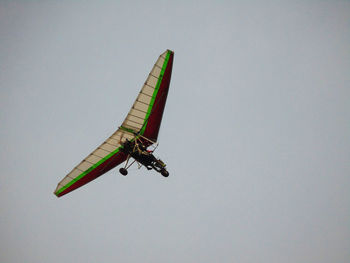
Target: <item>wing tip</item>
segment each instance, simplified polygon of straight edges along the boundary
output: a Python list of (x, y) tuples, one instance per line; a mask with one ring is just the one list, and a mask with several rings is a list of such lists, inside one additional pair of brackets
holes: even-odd
[(170, 53), (174, 54), (174, 51), (169, 49), (167, 49), (166, 52), (170, 52)]

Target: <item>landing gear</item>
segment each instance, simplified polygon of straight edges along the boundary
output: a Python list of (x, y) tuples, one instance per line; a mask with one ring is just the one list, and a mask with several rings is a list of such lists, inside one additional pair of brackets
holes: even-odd
[[(162, 176), (167, 177), (169, 176), (169, 172), (165, 169), (166, 165), (162, 160), (158, 159), (153, 155), (153, 151), (147, 151), (147, 143), (145, 146), (141, 140), (136, 139), (133, 141), (126, 140), (123, 145), (121, 151), (127, 155), (126, 162), (124, 168), (120, 168), (119, 171), (122, 175), (126, 176), (128, 173), (127, 169), (134, 163), (137, 162), (139, 170), (143, 165), (149, 170), (153, 169), (158, 172), (162, 174)], [(131, 156), (134, 160), (129, 163), (129, 162)]]
[(119, 171), (123, 176), (126, 176), (128, 173), (127, 169), (123, 168), (120, 168)]

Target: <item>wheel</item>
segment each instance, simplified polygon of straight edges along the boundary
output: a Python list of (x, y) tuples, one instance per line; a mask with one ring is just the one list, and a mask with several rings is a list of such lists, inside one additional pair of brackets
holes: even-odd
[(164, 170), (161, 171), (161, 173), (164, 177), (168, 177), (169, 176), (169, 172), (168, 171), (164, 169)]
[(120, 168), (119, 171), (123, 176), (126, 176), (128, 173), (127, 169), (123, 168)]

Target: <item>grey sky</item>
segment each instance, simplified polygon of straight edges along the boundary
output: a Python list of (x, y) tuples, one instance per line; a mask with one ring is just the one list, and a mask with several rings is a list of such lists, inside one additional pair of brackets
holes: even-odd
[[(350, 177), (350, 108), (349, 104), (350, 62), (350, 1), (217, 1), (142, 1), (131, 4), (126, 1), (9, 1), (0, 1), (0, 10), (0, 158), (2, 167), (0, 175), (0, 262), (300, 262), (349, 262), (350, 258)], [(160, 133), (160, 145), (156, 153), (169, 165), (170, 177), (164, 178), (154, 172), (132, 169), (127, 177), (122, 177), (115, 169), (84, 187), (58, 199), (53, 194), (56, 185), (68, 172), (117, 128), (122, 122), (158, 56), (168, 48), (175, 51), (171, 86)]]

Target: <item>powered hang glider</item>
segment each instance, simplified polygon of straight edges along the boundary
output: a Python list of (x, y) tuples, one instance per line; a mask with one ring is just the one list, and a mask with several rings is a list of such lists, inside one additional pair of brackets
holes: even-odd
[(54, 193), (58, 198), (90, 182), (125, 161), (125, 166), (119, 170), (122, 175), (127, 175), (127, 170), (135, 161), (138, 165), (138, 169), (144, 166), (149, 170), (153, 169), (160, 173), (165, 177), (169, 176), (166, 166), (161, 160), (156, 158), (153, 153), (158, 144), (157, 140), (168, 92), (171, 76), (174, 52), (169, 50), (160, 55), (123, 123), (115, 132), (94, 151), (89, 155), (66, 176), (58, 185)]

